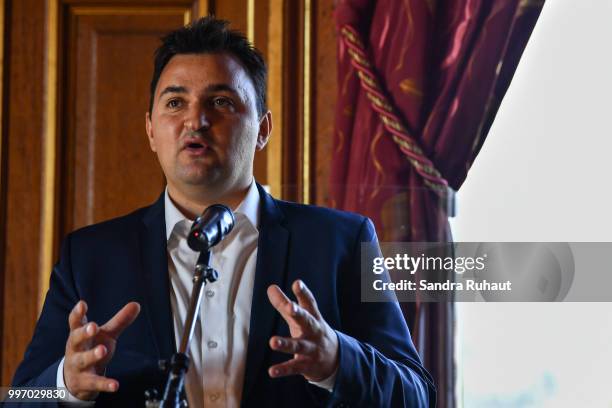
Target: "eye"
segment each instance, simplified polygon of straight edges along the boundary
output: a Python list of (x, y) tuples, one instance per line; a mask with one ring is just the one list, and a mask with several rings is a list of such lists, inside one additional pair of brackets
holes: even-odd
[(166, 103), (166, 107), (173, 109), (175, 109), (181, 106), (182, 102), (180, 99), (171, 99)]
[(232, 101), (228, 98), (224, 97), (215, 97), (212, 101), (213, 105), (216, 107), (228, 107), (233, 105)]

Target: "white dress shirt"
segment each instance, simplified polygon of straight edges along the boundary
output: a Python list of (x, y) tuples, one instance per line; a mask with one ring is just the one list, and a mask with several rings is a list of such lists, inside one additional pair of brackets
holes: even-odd
[[(189, 349), (191, 363), (186, 380), (186, 390), (190, 406), (197, 407), (238, 407), (240, 403), (244, 378), (252, 298), (256, 266), (259, 217), (259, 193), (253, 181), (242, 203), (234, 211), (236, 224), (228, 236), (211, 250), (211, 266), (219, 272), (219, 280), (205, 286), (200, 310), (200, 314)], [(173, 312), (176, 344), (180, 342), (192, 287), (193, 272), (199, 254), (188, 247), (186, 238), (192, 224), (175, 206), (166, 190), (165, 207), (168, 259), (168, 268), (171, 285), (170, 299)]]
[[(234, 211), (236, 224), (230, 234), (211, 250), (211, 266), (220, 273), (217, 282), (205, 284), (199, 316), (189, 348), (190, 366), (185, 379), (185, 385), (189, 405), (193, 407), (238, 407), (241, 401), (245, 370), (251, 310), (257, 255), (260, 197), (256, 185), (253, 180), (244, 199)], [(192, 278), (199, 253), (195, 252), (188, 247), (186, 239), (193, 221), (186, 218), (174, 204), (166, 187), (165, 196), (165, 217), (169, 275), (171, 284), (170, 299), (173, 315), (175, 340), (178, 348), (180, 343), (193, 283)], [(310, 382), (331, 392), (334, 387), (336, 372), (322, 382)], [(63, 358), (57, 372), (57, 387), (64, 387)], [(68, 401), (82, 402), (70, 394)]]

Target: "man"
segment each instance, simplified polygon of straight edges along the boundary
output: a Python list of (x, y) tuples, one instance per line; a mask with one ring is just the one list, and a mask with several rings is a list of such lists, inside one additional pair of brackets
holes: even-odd
[(274, 200), (253, 179), (254, 152), (265, 147), (272, 130), (272, 117), (265, 104), (266, 67), (261, 56), (240, 33), (229, 30), (226, 22), (206, 17), (165, 37), (156, 55), (146, 127), (150, 147), (157, 155), (167, 181), (167, 189), (154, 204), (131, 214), (73, 232), (65, 240), (35, 332), (13, 381), (16, 386), (67, 386), (72, 401), (92, 401), (104, 406), (143, 406), (145, 389), (162, 388), (166, 377), (158, 368), (158, 361), (172, 356), (181, 337), (197, 255), (186, 246), (186, 236), (193, 219), (212, 203), (222, 203), (235, 210), (235, 229), (212, 252), (212, 264), (220, 273), (219, 280), (207, 286), (190, 351), (191, 363), (186, 380), (186, 394), (191, 406), (286, 406), (425, 407), (435, 404), (435, 389), (415, 350), (397, 303), (360, 303), (360, 242), (377, 242), (371, 222), (358, 215)]

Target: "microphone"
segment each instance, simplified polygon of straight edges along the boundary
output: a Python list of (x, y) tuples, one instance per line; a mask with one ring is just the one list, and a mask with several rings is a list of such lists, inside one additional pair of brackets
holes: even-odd
[(235, 219), (233, 213), (227, 206), (219, 204), (214, 204), (205, 209), (203, 213), (194, 222), (189, 233), (187, 241), (188, 245), (192, 250), (200, 252), (208, 251), (214, 246), (223, 240), (228, 233), (232, 230), (235, 224)]

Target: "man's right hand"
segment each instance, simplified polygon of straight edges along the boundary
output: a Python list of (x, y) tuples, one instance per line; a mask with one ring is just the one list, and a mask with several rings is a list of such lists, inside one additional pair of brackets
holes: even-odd
[(115, 392), (119, 386), (118, 381), (104, 376), (106, 366), (114, 355), (117, 340), (123, 330), (129, 326), (136, 318), (140, 311), (140, 305), (135, 302), (131, 302), (126, 305), (103, 326), (99, 326), (94, 322), (87, 322), (87, 304), (83, 301), (79, 301), (70, 313), (69, 318), (70, 333), (66, 345), (63, 374), (66, 387), (72, 395), (82, 400), (92, 400), (96, 398), (99, 392)]

